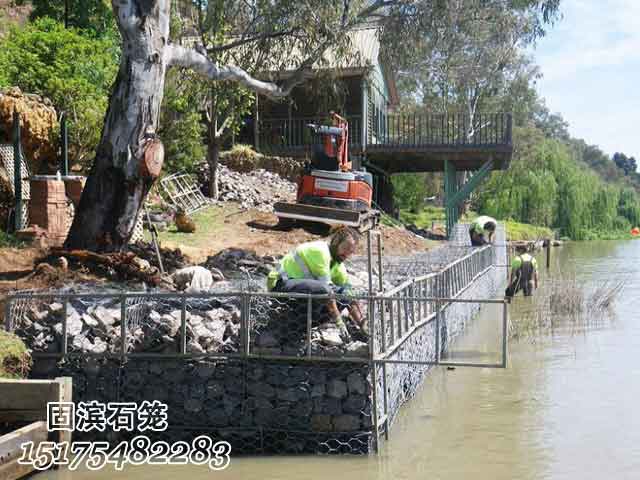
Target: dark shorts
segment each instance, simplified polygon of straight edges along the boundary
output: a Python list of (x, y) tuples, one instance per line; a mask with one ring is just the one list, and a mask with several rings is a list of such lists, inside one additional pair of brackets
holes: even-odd
[(469, 230), (469, 232), (470, 237), (472, 246), (483, 246), (487, 244), (488, 243), (485, 239), (483, 235), (475, 234), (473, 230)]
[[(310, 279), (292, 279), (284, 281), (280, 279), (277, 283), (273, 290), (275, 292), (320, 295), (334, 294), (339, 295), (348, 293), (346, 287), (339, 287), (316, 280)], [(290, 298), (282, 301), (283, 305), (281, 323), (287, 323), (286, 330), (293, 335), (303, 335), (306, 331), (308, 301), (305, 299), (300, 299)], [(314, 327), (320, 324), (332, 321), (327, 306), (327, 300), (323, 300), (318, 299), (312, 301), (312, 324)], [(348, 307), (350, 303), (349, 301), (337, 299), (337, 305), (339, 310)]]

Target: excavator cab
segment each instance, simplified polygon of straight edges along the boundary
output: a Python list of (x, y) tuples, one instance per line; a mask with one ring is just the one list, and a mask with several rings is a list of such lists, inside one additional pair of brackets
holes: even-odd
[(349, 133), (347, 120), (331, 111), (333, 126), (308, 124), (314, 135), (311, 159), (298, 183), (297, 200), (295, 204), (280, 202), (274, 205), (275, 214), (281, 219), (300, 220), (323, 223), (331, 225), (347, 225), (363, 230), (376, 226), (380, 213), (371, 209), (372, 203), (373, 183), (371, 174), (364, 171), (354, 171), (348, 153)]

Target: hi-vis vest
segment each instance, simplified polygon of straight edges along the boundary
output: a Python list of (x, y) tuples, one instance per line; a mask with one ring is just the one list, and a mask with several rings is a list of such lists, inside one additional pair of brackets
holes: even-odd
[(491, 217), (487, 216), (479, 216), (472, 222), (471, 230), (480, 235), (485, 233), (485, 225), (490, 222), (497, 223), (495, 219)]
[(268, 290), (272, 290), (280, 277), (285, 280), (290, 279), (314, 279), (328, 284), (330, 282), (336, 285), (341, 286), (348, 284), (348, 275), (345, 267), (342, 263), (336, 262), (332, 265), (332, 260), (329, 245), (323, 241), (318, 241), (314, 242), (308, 242), (300, 245), (293, 251), (284, 256), (280, 263), (277, 270), (271, 271), (267, 278), (267, 286)]
[(514, 273), (519, 272), (520, 277), (521, 281), (525, 281), (526, 282), (530, 281), (534, 273), (537, 269), (537, 263), (536, 259), (532, 256), (526, 253), (515, 257), (512, 261), (511, 266)]
[(528, 253), (524, 253), (515, 257), (512, 261), (511, 266), (514, 270), (516, 270), (521, 267), (524, 262), (530, 262), (534, 270), (538, 269), (537, 268), (537, 262), (535, 258)]

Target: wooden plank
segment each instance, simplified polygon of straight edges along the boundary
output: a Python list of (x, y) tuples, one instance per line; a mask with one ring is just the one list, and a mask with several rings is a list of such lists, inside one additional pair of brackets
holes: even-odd
[[(72, 402), (72, 377), (57, 377), (55, 380), (59, 386), (58, 400), (55, 401), (64, 402)], [(57, 441), (60, 442), (71, 442), (72, 432), (68, 431), (57, 431), (58, 436)]]
[[(7, 422), (14, 422), (35, 421), (39, 420), (46, 421), (47, 417), (47, 402), (72, 402), (72, 379), (68, 377), (59, 377), (54, 380), (0, 380), (0, 421)], [(71, 432), (58, 432), (59, 441), (71, 441)]]
[[(21, 444), (31, 441), (36, 445), (41, 442), (46, 440), (48, 435), (46, 421), (37, 421), (0, 437), (0, 465), (7, 463), (16, 458), (20, 458), (22, 454)], [(5, 478), (1, 476), (0, 478)]]
[(59, 398), (60, 385), (54, 381), (48, 380), (44, 381), (22, 380), (0, 380), (0, 410), (11, 410), (15, 409), (24, 410), (40, 410), (46, 407), (46, 401), (56, 401), (55, 399)]
[(4, 464), (0, 464), (0, 479), (5, 480), (16, 480), (26, 476), (35, 470), (34, 465), (26, 464), (19, 464), (18, 462), (19, 458), (16, 458)]
[(39, 409), (35, 410), (0, 410), (0, 423), (34, 422), (46, 419), (46, 409)]

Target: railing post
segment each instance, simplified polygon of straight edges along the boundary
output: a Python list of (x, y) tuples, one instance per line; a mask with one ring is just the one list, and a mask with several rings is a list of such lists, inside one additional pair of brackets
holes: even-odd
[(14, 194), (15, 196), (14, 231), (22, 230), (23, 199), (22, 198), (22, 180), (21, 161), (22, 157), (20, 123), (20, 117), (17, 110), (14, 108), (13, 117), (14, 163)]
[(121, 297), (121, 327), (120, 336), (121, 346), (121, 360), (124, 362), (126, 358), (127, 348), (127, 328), (126, 305), (126, 296), (124, 293)]
[(368, 280), (368, 285), (369, 295), (373, 295), (373, 284), (372, 261), (372, 249), (371, 230), (367, 230), (367, 258)]
[(13, 322), (11, 318), (11, 303), (15, 300), (13, 297), (9, 296), (6, 301), (4, 307), (4, 319), (5, 329), (8, 333), (13, 331)]
[(63, 300), (62, 319), (62, 352), (63, 356), (66, 356), (68, 352), (68, 340), (67, 333), (68, 325), (67, 321), (68, 315), (68, 298), (64, 296)]
[(377, 245), (378, 262), (379, 292), (383, 292), (384, 288), (383, 279), (383, 272), (382, 249), (382, 232), (378, 230), (378, 234), (377, 236), (378, 240)]
[(245, 294), (245, 302), (244, 306), (245, 312), (245, 342), (244, 346), (245, 352), (245, 358), (250, 355), (251, 328), (251, 298), (249, 294)]
[(180, 341), (180, 353), (184, 355), (187, 351), (187, 343), (186, 320), (186, 294), (183, 293), (181, 300), (181, 323), (180, 330), (181, 328)]
[(369, 298), (369, 311), (371, 315), (370, 319), (369, 338), (369, 366), (372, 373), (372, 419), (374, 435), (374, 451), (377, 452), (379, 447), (378, 438), (379, 430), (378, 407), (377, 403), (378, 399), (377, 390), (378, 385), (377, 382), (377, 364), (375, 360), (374, 340), (376, 335), (375, 319), (373, 315), (375, 314), (375, 306), (373, 306), (373, 301)]
[(502, 356), (503, 356), (502, 367), (505, 368), (507, 367), (507, 349), (508, 327), (508, 309), (506, 300), (503, 304), (503, 321)]
[(312, 352), (311, 340), (312, 322), (312, 314), (313, 310), (312, 305), (312, 301), (311, 297), (307, 297), (307, 324), (306, 328), (307, 334), (307, 356), (311, 358)]
[(389, 312), (389, 326), (390, 330), (391, 338), (390, 344), (393, 345), (395, 342), (395, 334), (394, 317), (393, 300), (388, 300)]
[(435, 305), (435, 361), (436, 365), (440, 363), (440, 322), (441, 310), (440, 308), (441, 302), (439, 298), (436, 298)]

